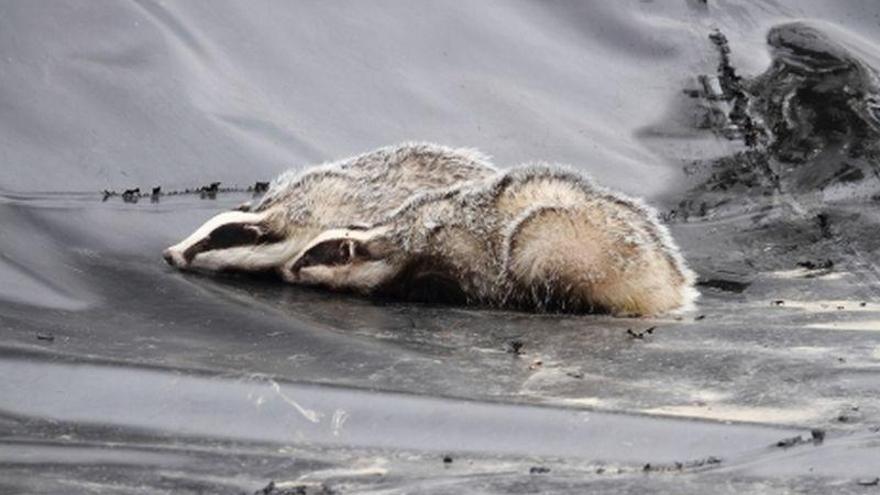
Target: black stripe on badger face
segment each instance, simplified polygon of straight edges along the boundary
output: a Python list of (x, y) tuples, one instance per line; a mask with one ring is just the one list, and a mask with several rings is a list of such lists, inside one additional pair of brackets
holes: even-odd
[(379, 259), (361, 242), (348, 239), (332, 239), (316, 245), (311, 248), (305, 253), (292, 265), (291, 270), (296, 271), (305, 267), (319, 265), (335, 266), (350, 263), (356, 260), (361, 261), (369, 261)]
[(195, 256), (206, 251), (225, 249), (242, 246), (274, 243), (282, 241), (284, 237), (259, 224), (247, 223), (227, 223), (216, 228), (207, 236), (185, 250), (183, 256), (187, 263), (191, 263)]

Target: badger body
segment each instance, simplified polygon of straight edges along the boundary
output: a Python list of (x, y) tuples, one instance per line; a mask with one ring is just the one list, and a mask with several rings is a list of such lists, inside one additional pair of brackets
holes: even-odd
[(494, 175), (496, 170), (487, 157), (472, 149), (457, 149), (426, 143), (409, 143), (383, 148), (350, 158), (280, 175), (257, 204), (222, 213), (209, 220), (186, 239), (165, 250), (164, 257), (172, 265), (182, 269), (209, 271), (273, 271), (279, 268), (321, 232), (335, 228), (356, 228), (374, 224), (416, 193), (452, 186)]
[(255, 208), (218, 214), (183, 241), (165, 251), (166, 260), (179, 269), (273, 271), (289, 282), (363, 294), (542, 311), (603, 312), (618, 315), (654, 315), (688, 308), (695, 299), (694, 278), (653, 209), (640, 202), (600, 187), (577, 171), (537, 164), (499, 172), (478, 152), (424, 144), (385, 148), (346, 160), (280, 176)]
[(368, 230), (339, 229), (323, 233), (281, 270), (285, 279), (293, 283), (315, 285), (364, 293), (544, 311), (603, 312), (619, 315), (652, 315), (688, 308), (695, 298), (694, 279), (665, 228), (659, 223), (653, 210), (639, 202), (595, 185), (588, 178), (569, 170), (539, 165), (508, 170), (489, 178), (438, 191), (427, 191), (415, 196)]

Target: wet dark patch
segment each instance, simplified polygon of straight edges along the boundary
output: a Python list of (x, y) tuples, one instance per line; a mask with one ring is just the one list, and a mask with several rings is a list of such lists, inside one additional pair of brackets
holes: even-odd
[(518, 339), (514, 339), (507, 342), (505, 346), (505, 351), (510, 354), (518, 356), (523, 354), (524, 341)]
[(717, 30), (708, 36), (718, 50), (719, 56), (719, 61), (717, 69), (717, 77), (722, 94), (717, 96), (731, 105), (727, 116), (734, 129), (739, 130), (739, 135), (748, 147), (754, 147), (766, 141), (766, 132), (763, 127), (756, 123), (748, 111), (749, 99), (742, 79), (736, 72), (730, 60), (730, 50), (727, 38), (724, 34)]
[(780, 440), (775, 443), (775, 446), (781, 448), (788, 448), (796, 446), (805, 443), (803, 436), (797, 435), (799, 436), (789, 437)]
[[(717, 73), (697, 75), (698, 87), (684, 90), (698, 101), (705, 114), (694, 126), (709, 130), (722, 137), (743, 142), (747, 149), (727, 156), (688, 164), (685, 172), (701, 181), (666, 216), (667, 220), (686, 221), (693, 217), (703, 217), (723, 205), (757, 203), (765, 196), (822, 190), (838, 185), (849, 185), (880, 178), (880, 115), (877, 111), (880, 91), (875, 70), (843, 44), (815, 27), (801, 21), (774, 26), (768, 33), (767, 40), (774, 61), (764, 73), (747, 79), (734, 69), (727, 37), (718, 30), (708, 36), (718, 55)], [(765, 218), (760, 214), (754, 217), (758, 223)]]
[(705, 279), (699, 280), (696, 284), (697, 286), (717, 289), (725, 292), (740, 293), (744, 292), (750, 285), (751, 283), (725, 279)]
[(826, 239), (831, 238), (833, 234), (831, 230), (830, 216), (826, 213), (820, 213), (816, 215), (815, 220), (820, 232), (821, 237)]
[(652, 335), (657, 326), (652, 326), (648, 328), (641, 331), (635, 331), (630, 328), (627, 329), (626, 332), (629, 337), (633, 339), (639, 340), (643, 340), (646, 335)]
[(282, 487), (277, 486), (274, 481), (270, 481), (268, 485), (254, 492), (254, 495), (332, 495), (337, 493), (324, 483), (299, 483)]
[(863, 180), (865, 176), (864, 172), (860, 169), (844, 162), (841, 167), (829, 181), (829, 185), (835, 183), (844, 183), (857, 182)]
[(388, 281), (376, 290), (376, 295), (415, 302), (436, 303), (450, 305), (463, 305), (468, 303), (468, 297), (458, 281), (454, 267), (440, 259), (432, 257), (420, 257), (411, 261), (392, 279)]
[(831, 270), (834, 266), (834, 262), (828, 258), (823, 260), (818, 260), (814, 261), (810, 260), (801, 261), (797, 263), (797, 266), (804, 268), (808, 270)]
[(783, 161), (800, 162), (815, 156), (831, 144), (846, 141), (850, 156), (859, 156), (876, 142), (879, 136), (877, 116), (875, 111), (878, 94), (875, 71), (843, 45), (820, 30), (803, 22), (794, 22), (776, 26), (768, 32), (767, 42), (773, 54), (774, 62), (770, 69), (753, 81), (751, 87), (756, 109), (762, 116), (774, 135), (771, 151)]
[[(642, 466), (642, 471), (647, 473), (650, 472), (672, 472), (690, 470), (705, 468), (719, 465), (723, 462), (721, 458), (714, 456), (707, 457), (691, 461), (677, 461), (670, 464), (661, 464), (647, 463)], [(598, 472), (596, 474), (602, 474)]]

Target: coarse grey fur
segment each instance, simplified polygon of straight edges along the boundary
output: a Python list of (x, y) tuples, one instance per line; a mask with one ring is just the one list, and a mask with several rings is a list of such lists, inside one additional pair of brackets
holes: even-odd
[[(280, 206), (287, 212), (287, 221), (295, 223), (309, 223), (318, 220), (326, 227), (342, 226), (348, 223), (373, 224), (416, 193), (451, 186), (491, 176), (497, 171), (489, 157), (475, 149), (453, 148), (431, 143), (405, 143), (398, 145), (385, 147), (346, 159), (318, 165), (302, 171), (287, 171), (273, 181), (268, 192), (254, 209), (257, 213)], [(357, 209), (351, 217), (343, 218), (326, 214), (327, 206), (328, 180), (338, 180), (346, 185), (333, 198), (351, 205)]]
[(482, 180), (417, 194), (366, 231), (338, 229), (320, 235), (281, 271), (287, 281), (361, 292), (444, 299), (500, 307), (512, 307), (538, 310), (597, 311), (623, 315), (648, 315), (689, 308), (696, 297), (694, 278), (655, 211), (641, 202), (596, 185), (587, 177), (569, 169), (539, 164), (513, 169)]

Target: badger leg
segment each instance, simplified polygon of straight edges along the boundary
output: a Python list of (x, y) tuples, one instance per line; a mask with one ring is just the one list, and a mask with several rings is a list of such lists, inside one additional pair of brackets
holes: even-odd
[(688, 302), (689, 281), (687, 276), (679, 272), (661, 245), (652, 242), (650, 236), (640, 230), (640, 218), (628, 218), (626, 212), (614, 212), (612, 204), (596, 203), (577, 207), (535, 207), (523, 214), (512, 226), (507, 237), (506, 271), (513, 288), (513, 298), (519, 303), (542, 309), (570, 311), (606, 312), (621, 316), (643, 316), (664, 313), (681, 307)]

